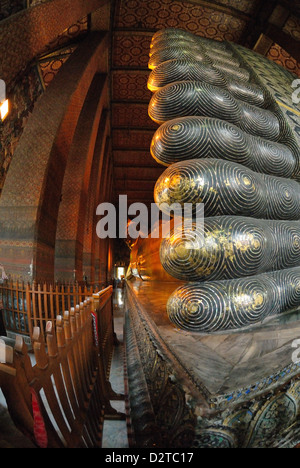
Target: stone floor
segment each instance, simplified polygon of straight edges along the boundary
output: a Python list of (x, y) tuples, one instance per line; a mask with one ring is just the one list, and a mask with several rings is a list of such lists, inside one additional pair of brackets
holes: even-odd
[[(112, 361), (110, 380), (113, 390), (117, 393), (125, 394), (124, 373), (124, 346), (123, 339), (124, 317), (124, 311), (123, 290), (117, 288), (114, 292), (114, 320), (115, 330), (119, 343), (115, 348)], [(7, 408), (6, 401), (0, 388), (0, 448), (36, 448), (33, 444), (17, 430), (9, 415)], [(103, 431), (103, 448), (128, 448), (128, 444), (127, 423), (125, 419), (121, 421), (105, 421)], [(112, 406), (120, 412), (126, 413), (125, 401), (112, 401)]]
[[(112, 362), (110, 380), (113, 390), (117, 393), (125, 394), (124, 375), (124, 338), (123, 334), (124, 328), (124, 305), (123, 290), (117, 288), (114, 292), (114, 325), (119, 345), (115, 347)], [(128, 443), (127, 424), (126, 420), (122, 421), (110, 421), (106, 420), (104, 424), (103, 437), (103, 448), (128, 448)], [(112, 401), (111, 405), (120, 412), (124, 413), (126, 412), (125, 401)]]

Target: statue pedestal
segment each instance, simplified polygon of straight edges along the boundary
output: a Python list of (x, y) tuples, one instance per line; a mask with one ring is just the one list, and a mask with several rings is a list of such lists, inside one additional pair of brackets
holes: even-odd
[(295, 447), (300, 441), (300, 364), (292, 362), (297, 353), (294, 340), (300, 340), (300, 310), (271, 318), (262, 324), (240, 331), (221, 332), (213, 334), (197, 334), (176, 329), (169, 320), (166, 313), (166, 303), (171, 293), (178, 287), (179, 283), (149, 282), (134, 279), (127, 282), (127, 312), (125, 329), (127, 340), (127, 362), (130, 399), (135, 440), (138, 447), (201, 448), (214, 447), (218, 448), (261, 447)]

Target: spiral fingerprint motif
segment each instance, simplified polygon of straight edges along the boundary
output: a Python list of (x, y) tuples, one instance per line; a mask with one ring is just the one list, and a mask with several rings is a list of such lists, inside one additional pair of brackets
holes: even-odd
[[(193, 47), (187, 46), (188, 47), (180, 46), (168, 46), (163, 48), (159, 48), (151, 54), (148, 64), (149, 69), (154, 70), (158, 66), (163, 63), (169, 60), (176, 59), (181, 59), (188, 58), (193, 59), (198, 61), (202, 61), (212, 63), (216, 62), (227, 67), (240, 67), (240, 63), (238, 59), (219, 54), (215, 51), (212, 51), (202, 46)], [(244, 74), (246, 69), (241, 69)], [(249, 77), (249, 74), (244, 75)]]
[(250, 81), (250, 75), (248, 71), (240, 67), (240, 60), (233, 56), (233, 51), (228, 50), (224, 44), (219, 42), (196, 36), (192, 34), (186, 36), (185, 31), (176, 32), (169, 30), (165, 33), (153, 37), (150, 48), (150, 59), (148, 64), (150, 69), (154, 70), (158, 66), (166, 61), (173, 59), (180, 59), (195, 60), (214, 65), (218, 69), (228, 74), (229, 77), (246, 81)]
[(156, 41), (150, 50), (149, 56), (150, 60), (154, 54), (156, 54), (163, 49), (179, 49), (189, 51), (194, 53), (200, 52), (205, 53), (209, 57), (208, 61), (216, 61), (220, 60), (224, 63), (228, 63), (230, 64), (234, 62), (239, 66), (239, 62), (233, 58), (233, 52), (223, 49), (221, 49), (210, 44), (208, 45), (203, 42), (200, 44), (196, 44), (191, 42), (184, 39), (179, 40), (169, 39), (164, 39), (164, 38), (159, 41)]
[(169, 48), (171, 47), (160, 50), (151, 56), (148, 64), (150, 69), (154, 71), (160, 66), (161, 66), (166, 62), (172, 60), (184, 60), (188, 63), (194, 61), (209, 65), (222, 72), (232, 79), (238, 79), (241, 81), (248, 82), (250, 78), (249, 72), (245, 69), (240, 67), (235, 58), (226, 57), (213, 51), (206, 51), (202, 48), (198, 48), (195, 50), (179, 48)]
[(187, 31), (175, 28), (167, 28), (158, 31), (153, 35), (150, 47), (153, 48), (157, 45), (162, 41), (174, 41), (175, 44), (177, 40), (178, 41), (184, 41), (189, 43), (200, 44), (207, 46), (207, 47), (225, 52), (229, 55), (232, 55), (231, 51), (227, 51), (227, 47), (224, 43), (216, 41), (215, 40), (194, 35), (194, 34)]
[(228, 83), (227, 88), (234, 96), (236, 98), (249, 103), (250, 104), (262, 107), (266, 104), (265, 94), (262, 88), (252, 83), (246, 83), (243, 81), (237, 79), (235, 80), (230, 79), (226, 73), (224, 73), (225, 77), (227, 76)]
[(300, 188), (297, 181), (256, 173), (242, 165), (222, 160), (213, 159), (201, 160), (197, 159), (176, 163), (167, 168), (157, 181), (154, 192), (155, 201), (163, 212), (170, 214), (168, 207), (173, 204), (177, 204), (183, 207), (185, 202), (193, 205), (194, 213), (197, 208), (197, 204), (203, 203), (205, 207), (205, 217), (214, 216), (230, 215), (255, 217), (260, 219), (295, 220), (300, 220)]
[(238, 68), (231, 66), (233, 65), (228, 65), (223, 62), (215, 60), (213, 62), (213, 67), (218, 70), (225, 74), (231, 79), (236, 79), (241, 81), (249, 82), (250, 78), (249, 72), (246, 70), (242, 68)]
[(198, 49), (194, 50), (179, 48), (165, 48), (153, 54), (150, 58), (148, 65), (151, 70), (153, 70), (160, 64), (170, 60), (177, 59), (188, 59), (206, 63), (212, 63), (207, 54), (206, 54), (204, 49)]
[(280, 126), (277, 117), (270, 111), (256, 107), (235, 98), (230, 92), (203, 82), (193, 81), (183, 81), (174, 83), (167, 85), (153, 95), (150, 101), (149, 108), (149, 115), (151, 119), (160, 124), (179, 117), (196, 116), (212, 117), (222, 119), (234, 124), (248, 133), (268, 139), (276, 141), (279, 137), (280, 133)]
[(257, 86), (241, 80), (233, 79), (227, 74), (222, 72), (211, 65), (191, 60), (179, 60), (175, 59), (164, 62), (151, 72), (147, 85), (152, 92), (157, 91), (169, 84), (179, 81), (203, 81), (209, 84), (229, 90), (234, 97), (245, 101), (254, 105), (261, 106), (265, 105), (265, 100), (264, 91)]
[(277, 219), (287, 219), (285, 214), (289, 213), (289, 219), (299, 219), (299, 205), (298, 196), (300, 193), (300, 187), (299, 183), (288, 179), (279, 178), (261, 174), (261, 179), (265, 182), (266, 192), (272, 203), (269, 203), (266, 207), (265, 217), (268, 219), (273, 219), (277, 217)]
[(226, 88), (227, 86), (227, 81), (224, 75), (219, 71), (214, 69), (211, 65), (207, 65), (197, 61), (191, 60), (182, 60), (175, 59), (164, 62), (154, 70), (150, 74), (147, 85), (151, 91), (156, 91), (171, 83), (179, 81), (205, 81), (210, 84)]
[(167, 305), (167, 314), (172, 323), (179, 328), (190, 331), (206, 333), (247, 327), (261, 322), (268, 317), (279, 314), (299, 306), (300, 302), (300, 267), (262, 274), (256, 276), (215, 282), (193, 283), (180, 287), (170, 296)]
[(174, 163), (190, 159), (222, 159), (242, 164), (256, 172), (288, 178), (298, 177), (296, 158), (287, 146), (245, 133), (238, 127), (223, 120), (210, 118), (192, 116), (175, 119), (168, 121), (159, 127), (153, 137), (150, 148), (153, 158), (162, 165), (168, 166)]
[(151, 155), (160, 163), (168, 167), (158, 180), (154, 192), (155, 202), (167, 216), (175, 206), (179, 207), (178, 215), (182, 215), (185, 203), (192, 204), (194, 216), (199, 203), (204, 204), (205, 213), (204, 232), (194, 225), (176, 229), (160, 244), (160, 260), (165, 272), (178, 280), (195, 281), (177, 289), (170, 297), (167, 306), (168, 317), (176, 326), (185, 330), (206, 333), (247, 327), (261, 322), (268, 317), (298, 307), (300, 302), (300, 185), (294, 179), (299, 180), (299, 149), (290, 136), (285, 120), (276, 109), (268, 92), (255, 84), (255, 76), (244, 67), (241, 59), (234, 54), (228, 44), (206, 39), (182, 30), (168, 28), (153, 34), (148, 67), (152, 69), (147, 86), (154, 93), (149, 105), (149, 116), (161, 126), (156, 132), (151, 143)]
[(188, 31), (182, 29), (176, 28), (170, 28), (172, 27), (168, 28), (161, 29), (155, 32), (152, 37), (152, 44), (155, 44), (156, 41), (161, 40), (161, 38), (168, 39), (183, 39), (194, 42), (197, 41), (198, 36), (196, 36), (192, 33)]
[(272, 221), (234, 216), (225, 216), (205, 218), (204, 229), (200, 228), (194, 223), (188, 228), (176, 227), (167, 238), (163, 239), (160, 246), (160, 258), (162, 266), (168, 274), (179, 280), (186, 281), (200, 281), (223, 280), (255, 275), (270, 271), (273, 271), (300, 266), (300, 221)]

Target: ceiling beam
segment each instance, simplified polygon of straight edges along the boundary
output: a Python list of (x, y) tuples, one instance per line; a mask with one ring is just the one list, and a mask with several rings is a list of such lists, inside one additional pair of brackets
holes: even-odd
[(165, 168), (139, 168), (134, 167), (120, 168), (116, 167), (114, 170), (115, 179), (125, 180), (128, 179), (134, 180), (138, 183), (141, 180), (156, 180), (161, 175)]
[(122, 191), (123, 190), (133, 191), (138, 189), (140, 191), (153, 192), (156, 181), (157, 180), (149, 181), (143, 180), (143, 183), (141, 184), (137, 187), (137, 181), (135, 180), (131, 180), (127, 179), (127, 180), (122, 179), (122, 180), (118, 179), (114, 179), (115, 183), (115, 189), (118, 193)]
[(255, 47), (255, 51), (262, 54), (262, 55), (266, 55), (273, 43), (276, 43), (292, 56), (296, 61), (300, 62), (300, 42), (296, 40), (276, 26), (271, 24), (270, 23), (265, 33), (261, 37)]
[(113, 157), (114, 159), (114, 167), (148, 167), (163, 168), (163, 166), (159, 165), (154, 159), (151, 155), (149, 151), (140, 152), (142, 151), (138, 151), (134, 150), (127, 151), (129, 150), (120, 151), (114, 151)]

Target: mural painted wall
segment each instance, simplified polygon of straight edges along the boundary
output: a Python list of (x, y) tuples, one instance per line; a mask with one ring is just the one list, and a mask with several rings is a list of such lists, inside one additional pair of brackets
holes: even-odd
[[(10, 100), (10, 112), (8, 117), (0, 126), (0, 195), (4, 184), (7, 172), (15, 150), (25, 126), (37, 100), (43, 93), (46, 88), (51, 82), (62, 66), (76, 49), (79, 41), (84, 37), (88, 31), (89, 26), (87, 16), (70, 27), (59, 35), (56, 40), (49, 44), (43, 55), (39, 57), (24, 70), (16, 79), (8, 91), (8, 97)], [(33, 4), (42, 3), (42, 2), (38, 1)]]
[(8, 97), (10, 101), (10, 113), (6, 120), (0, 125), (0, 193), (1, 193), (7, 172), (14, 152), (24, 128), (37, 100), (44, 90), (38, 70), (37, 63), (32, 63), (21, 76), (17, 78), (13, 87), (13, 92), (8, 92)]

